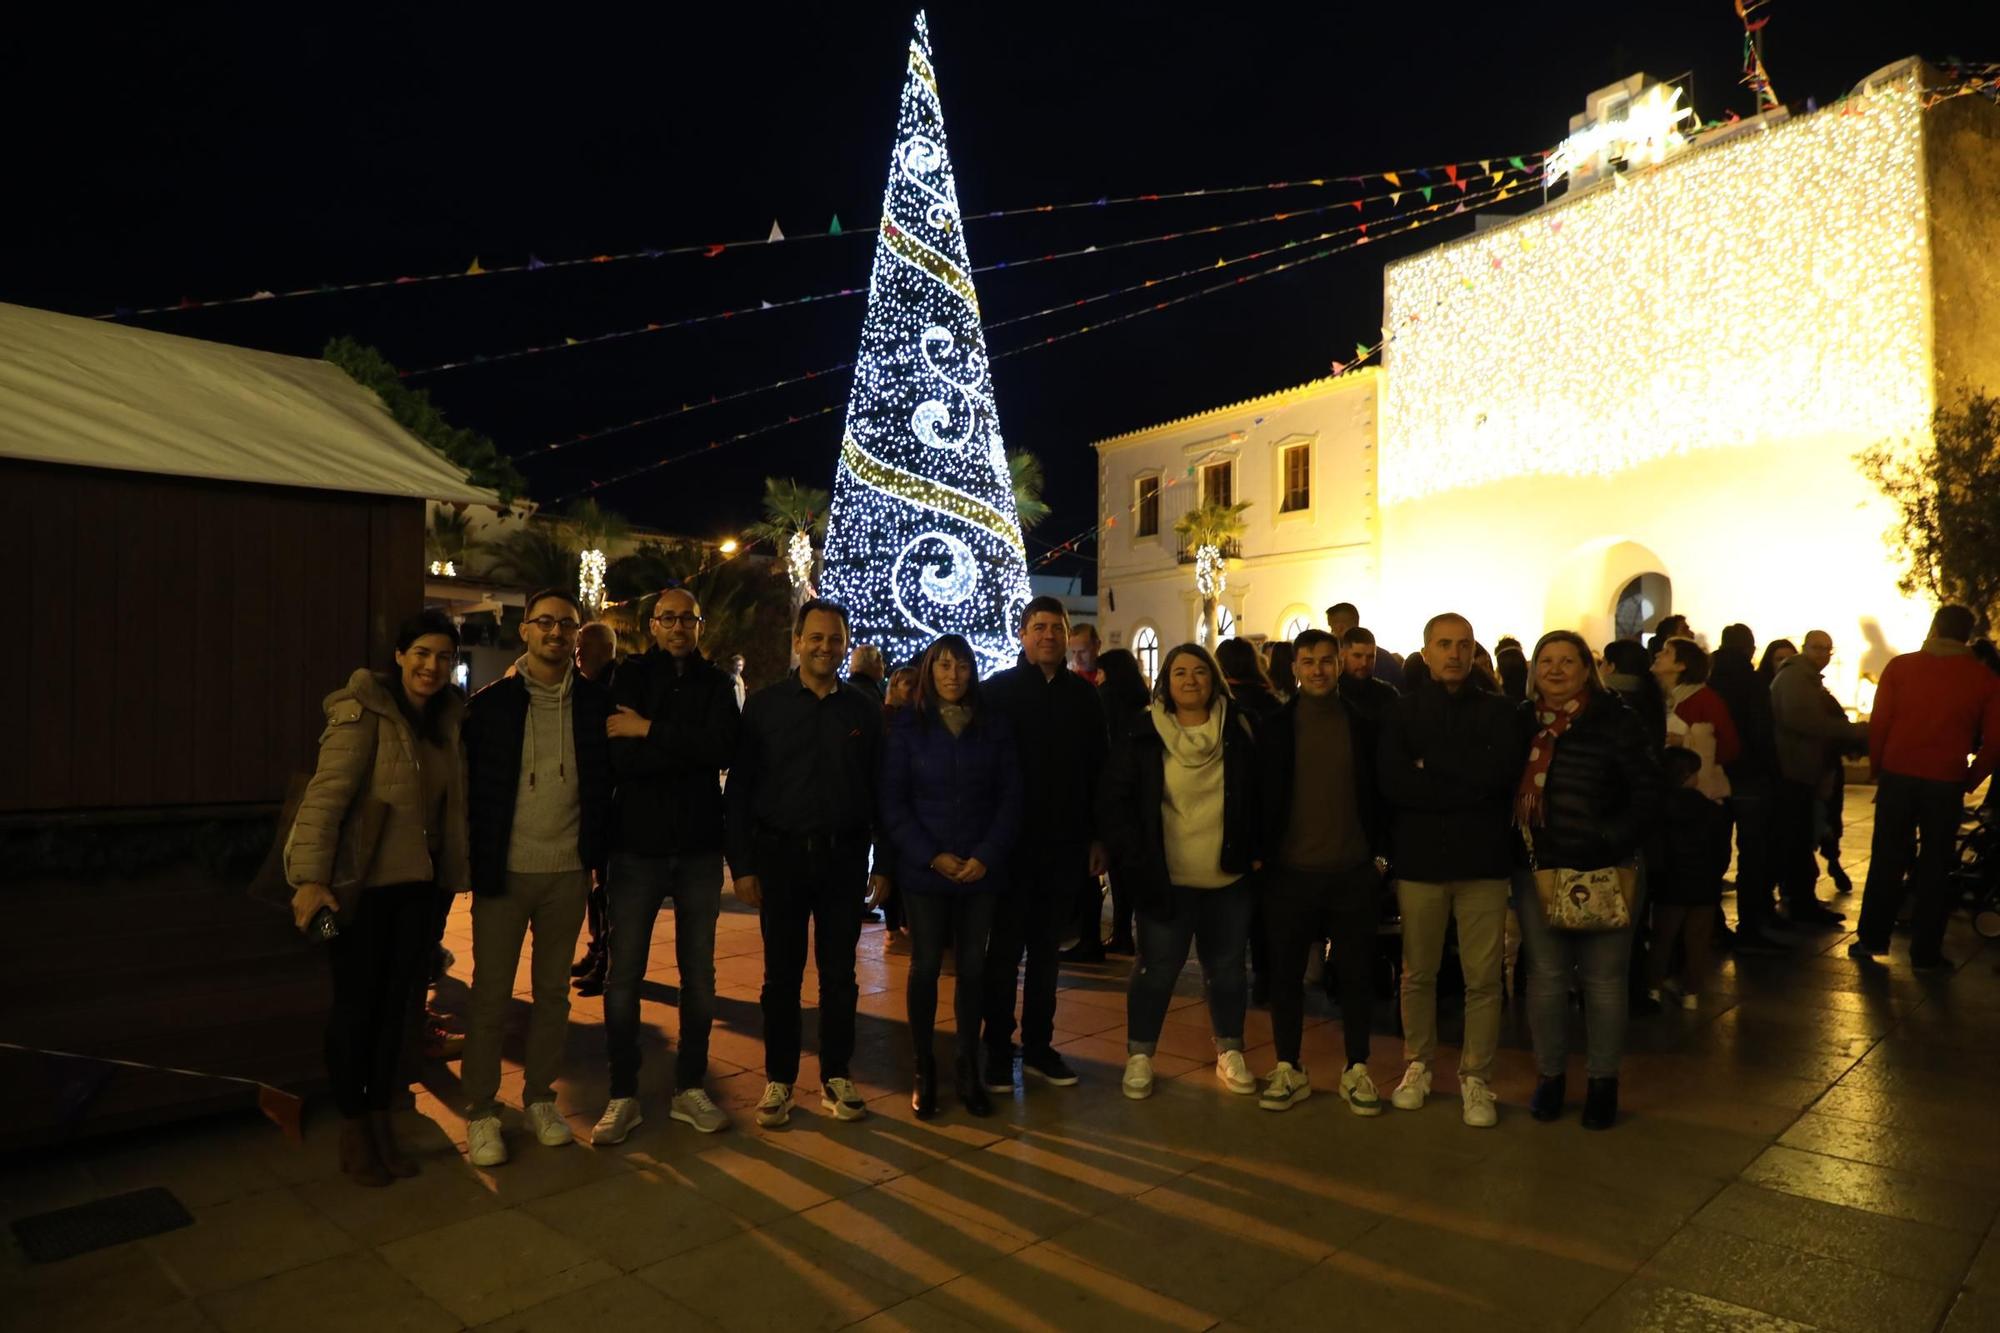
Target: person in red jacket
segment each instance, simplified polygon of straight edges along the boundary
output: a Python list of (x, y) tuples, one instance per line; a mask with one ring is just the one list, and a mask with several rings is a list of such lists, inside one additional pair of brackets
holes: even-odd
[[(1974, 624), (1973, 612), (1962, 606), (1945, 606), (1937, 612), (1922, 650), (1896, 656), (1882, 672), (1869, 725), (1869, 758), (1877, 783), (1875, 830), (1857, 938), (1847, 951), (1852, 959), (1870, 959), (1886, 953), (1905, 875), (1914, 860), (1915, 913), (1909, 950), (1913, 968), (1948, 972), (1953, 965), (1940, 949), (1951, 906), (1948, 874), (1963, 813), (1963, 796), (1993, 772), (2000, 759), (2000, 680), (1971, 654), (1968, 644)], [(1969, 768), (1966, 756), (1977, 749)]]
[(1668, 706), (1667, 745), (1688, 747), (1703, 759), (1696, 786), (1706, 798), (1720, 803), (1732, 792), (1724, 769), (1738, 761), (1743, 747), (1728, 704), (1718, 692), (1708, 686), (1711, 658), (1692, 638), (1674, 637), (1662, 644), (1652, 663), (1652, 673), (1660, 685)]

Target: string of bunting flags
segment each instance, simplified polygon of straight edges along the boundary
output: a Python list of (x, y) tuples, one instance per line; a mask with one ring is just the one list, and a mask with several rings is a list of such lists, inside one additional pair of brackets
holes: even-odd
[[(532, 253), (517, 262), (486, 264), (477, 255), (465, 269), (285, 288), (259, 289), (248, 294), (204, 299), (185, 297), (176, 302), (144, 307), (119, 307), (92, 317), (102, 320), (118, 320), (300, 298), (442, 283), (476, 278), (560, 270), (697, 255), (712, 259), (731, 251), (744, 251), (776, 244), (875, 234), (877, 227), (843, 228), (836, 213), (824, 231), (784, 233), (775, 219), (766, 236), (723, 242), (702, 242), (543, 260)], [(1398, 188), (1404, 178), (1423, 183), (1456, 178), (1455, 174), (1477, 163), (1487, 175), (1492, 162), (1504, 161), (1523, 171), (1525, 162), (1542, 159), (1544, 152), (1508, 157), (1493, 157), (1361, 173), (1241, 185), (1143, 193), (1060, 203), (1043, 203), (965, 214), (966, 219), (982, 221), (1144, 203), (1166, 202), (1258, 192), (1331, 187), (1383, 180)]]
[[(1427, 214), (1455, 216), (1513, 197), (1525, 186), (1502, 184), (1468, 192), (1445, 214), (1442, 200), (1387, 219), (1354, 224), (1136, 282), (1084, 297), (1069, 300), (984, 325), (990, 331), (1077, 309), (1213, 271), (1252, 262), (1337, 237), (1358, 236), (1355, 246), (1369, 242), (1371, 226), (1376, 236), (1394, 235), (1413, 228), (1384, 225), (1412, 218), (1418, 223), (1440, 220)], [(851, 370), (852, 362), (841, 363), (652, 414), (541, 445), (513, 456), (518, 463), (590, 441), (671, 420), (684, 415), (765, 392)], [(1103, 325), (1088, 325), (1072, 333), (1029, 343), (1000, 356), (1059, 341)], [(1224, 289), (1232, 283), (1205, 289), (1201, 295)]]
[[(1104, 329), (1339, 254), (1368, 243), (1373, 238), (1363, 233), (1349, 241), (1166, 299), (1065, 332), (1036, 339), (992, 355), (998, 361)], [(835, 403), (644, 463), (606, 479), (596, 480), (557, 499), (558, 504), (585, 497), (645, 474), (800, 422), (829, 414), (843, 405)], [(1404, 225), (1377, 233), (1383, 235), (1400, 234), (1513, 197), (1512, 187), (1504, 186), (1467, 195), (1467, 199), (1456, 201), (1452, 211), (1425, 217), (1416, 214), (1442, 209), (1441, 202), (1408, 215)], [(1186, 271), (1177, 277), (1224, 268), (1266, 256), (1276, 250), (1218, 261), (1216, 265)], [(641, 421), (611, 427), (563, 442), (566, 446), (650, 423)], [(1357, 359), (1342, 370), (1356, 369), (1375, 349), (1357, 344)], [(1050, 313), (1083, 304), (1099, 296), (1033, 313)], [(988, 325), (988, 329), (1033, 317), (1026, 315)], [(1143, 290), (1149, 284), (1141, 283), (1121, 291)], [(660, 417), (677, 415), (681, 408)]]
[[(587, 347), (715, 322), (865, 294), (867, 287), (844, 287), (817, 294), (758, 303), (580, 337), (568, 336), (502, 352), (477, 354), (428, 366), (399, 371), (400, 378), (410, 379), (549, 353)], [(974, 266), (975, 275), (1023, 268), (1092, 255), (1105, 254), (1146, 245), (1207, 236), (1254, 226), (1317, 216), (1347, 208), (1362, 212), (1366, 205), (1385, 202), (1397, 208), (1405, 194), (1420, 194), (1428, 202), (1437, 186), (1421, 185), (1299, 210), (1281, 211), (1195, 228), (1174, 231)], [(1460, 176), (1448, 182), (1463, 193), (1477, 176)], [(1506, 167), (1489, 174), (1496, 185), (1510, 168)]]

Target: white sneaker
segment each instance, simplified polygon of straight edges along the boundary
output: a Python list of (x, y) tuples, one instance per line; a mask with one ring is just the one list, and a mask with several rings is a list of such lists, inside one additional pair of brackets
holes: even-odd
[(1153, 1071), (1150, 1056), (1143, 1054), (1131, 1054), (1128, 1058), (1121, 1084), (1122, 1093), (1129, 1099), (1140, 1100), (1149, 1097), (1153, 1090)]
[(768, 1082), (763, 1095), (755, 1109), (756, 1124), (766, 1127), (775, 1127), (787, 1124), (794, 1103), (792, 1085), (773, 1081)]
[(1216, 1076), (1230, 1092), (1240, 1095), (1251, 1095), (1257, 1092), (1256, 1081), (1248, 1069), (1243, 1054), (1239, 1049), (1219, 1052), (1215, 1067)]
[(1392, 1094), (1392, 1104), (1399, 1109), (1417, 1110), (1422, 1108), (1432, 1087), (1432, 1075), (1423, 1061), (1411, 1061), (1402, 1080)]
[(1698, 1011), (1700, 1007), (1700, 999), (1698, 993), (1688, 991), (1681, 996), (1681, 1006), (1684, 1011)]
[(716, 1105), (702, 1088), (693, 1088), (675, 1094), (670, 1106), (670, 1118), (690, 1125), (700, 1133), (711, 1134), (726, 1128), (730, 1122), (728, 1115)]
[(1312, 1091), (1310, 1079), (1306, 1071), (1287, 1062), (1279, 1062), (1269, 1075), (1259, 1098), (1260, 1108), (1271, 1111), (1283, 1111), (1308, 1098)]
[(1460, 1076), (1464, 1124), (1473, 1127), (1491, 1127), (1497, 1124), (1497, 1113), (1494, 1095), (1484, 1080), (1475, 1076)]
[(489, 1115), (472, 1120), (468, 1125), (468, 1154), (471, 1165), (490, 1168), (508, 1162), (508, 1153), (501, 1130), (501, 1121), (497, 1115)]
[(867, 1111), (865, 1103), (852, 1081), (845, 1078), (832, 1078), (824, 1081), (822, 1089), (822, 1107), (837, 1119), (843, 1121), (856, 1121), (866, 1117)]
[(1346, 1102), (1354, 1115), (1367, 1117), (1379, 1115), (1383, 1109), (1381, 1099), (1365, 1064), (1355, 1062), (1342, 1073), (1339, 1090), (1340, 1095)]
[(618, 1097), (610, 1100), (591, 1134), (591, 1144), (596, 1145), (611, 1145), (623, 1142), (633, 1130), (644, 1122), (638, 1097)]
[(553, 1102), (536, 1102), (525, 1107), (526, 1116), (539, 1141), (543, 1146), (554, 1147), (569, 1144), (573, 1139), (573, 1132)]

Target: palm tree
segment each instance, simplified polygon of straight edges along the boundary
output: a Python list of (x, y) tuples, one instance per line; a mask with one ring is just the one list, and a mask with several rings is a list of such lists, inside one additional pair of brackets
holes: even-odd
[(1007, 456), (1011, 485), (1021, 527), (1024, 533), (1046, 519), (1051, 512), (1051, 507), (1041, 499), (1045, 484), (1044, 467), (1035, 455), (1022, 449), (1008, 451)]
[(496, 540), (478, 543), (475, 549), (484, 557), (486, 575), (497, 580), (517, 584), (527, 589), (560, 588), (567, 593), (577, 587), (579, 567), (579, 550), (570, 531), (555, 522), (532, 519)]
[(461, 565), (469, 547), (469, 523), (464, 508), (439, 503), (434, 509), (425, 533), (425, 558), (428, 565)]
[(1194, 550), (1196, 586), (1201, 602), (1203, 639), (1212, 649), (1217, 635), (1217, 609), (1226, 586), (1226, 546), (1240, 538), (1245, 530), (1243, 515), (1251, 501), (1232, 503), (1207, 502), (1188, 510), (1175, 524), (1175, 534)]
[(761, 613), (768, 606), (773, 619), (777, 614), (777, 586), (765, 568), (740, 561), (715, 561), (707, 543), (647, 540), (609, 567), (606, 588), (627, 613), (613, 618), (638, 637), (632, 642), (641, 647), (646, 643), (645, 624), (654, 599), (662, 589), (683, 587), (697, 599), (704, 619), (701, 647), (712, 659), (723, 660), (735, 652), (754, 658)]
[(592, 499), (584, 498), (572, 502), (557, 520), (568, 532), (570, 540), (577, 550), (602, 550), (630, 535), (630, 523), (623, 516), (603, 509)]
[(812, 594), (815, 567), (814, 538), (825, 539), (829, 495), (826, 490), (802, 485), (796, 479), (767, 477), (764, 484), (763, 519), (749, 526), (746, 533), (754, 539), (771, 543), (790, 584), (793, 624), (800, 607)]

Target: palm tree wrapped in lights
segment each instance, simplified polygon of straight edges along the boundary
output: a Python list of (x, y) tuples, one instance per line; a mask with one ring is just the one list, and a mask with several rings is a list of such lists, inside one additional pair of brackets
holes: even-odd
[(814, 539), (825, 537), (829, 496), (827, 490), (803, 485), (794, 479), (769, 477), (764, 482), (763, 519), (746, 529), (753, 539), (770, 542), (782, 558), (791, 593), (791, 610), (794, 624), (800, 607), (813, 595), (816, 558)]
[(1175, 522), (1175, 534), (1194, 550), (1195, 582), (1202, 613), (1200, 636), (1204, 644), (1213, 645), (1218, 634), (1217, 612), (1226, 588), (1227, 570), (1225, 546), (1240, 539), (1245, 529), (1243, 514), (1251, 502), (1246, 501), (1229, 504), (1209, 501), (1190, 510)]

